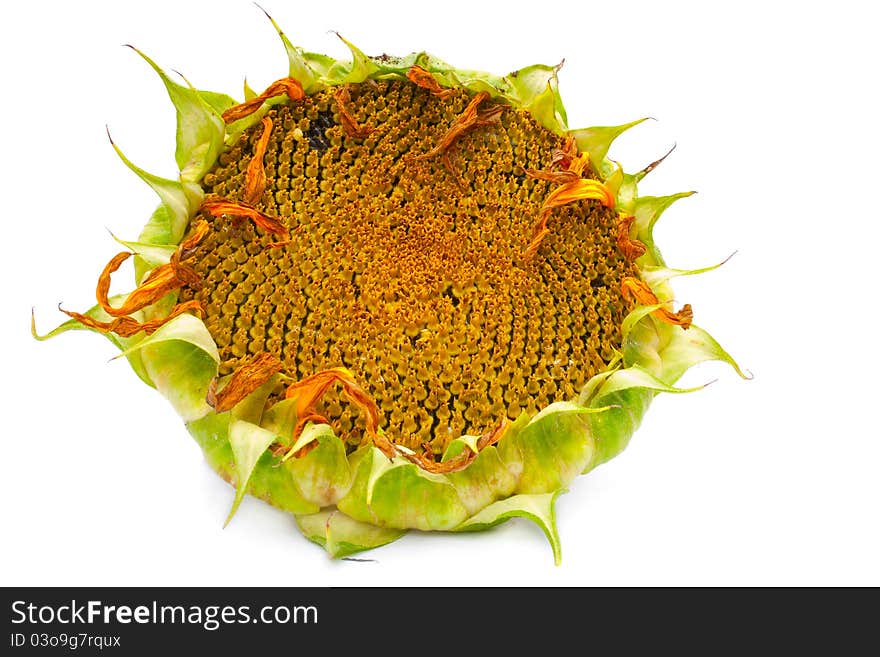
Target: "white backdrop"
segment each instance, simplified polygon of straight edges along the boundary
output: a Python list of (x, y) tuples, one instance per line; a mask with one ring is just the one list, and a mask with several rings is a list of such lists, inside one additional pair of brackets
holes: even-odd
[(874, 171), (880, 147), (876, 92), (878, 49), (866, 3), (738, 3), (734, 10), (707, 3), (591, 2), (502, 3), (300, 2), (265, 0), (265, 6), (298, 45), (343, 58), (348, 51), (330, 30), (337, 30), (371, 55), (426, 50), (458, 66), (502, 73), (533, 63), (566, 61), (559, 78), (572, 127), (616, 124), (644, 116), (656, 117), (621, 138), (610, 155), (636, 171), (677, 143), (677, 150), (641, 184), (645, 195), (699, 190), (664, 214), (656, 236), (670, 266), (694, 269), (739, 252), (723, 269), (675, 284), (677, 299), (693, 304), (697, 323), (709, 330), (756, 376), (747, 383), (722, 364), (706, 364), (689, 373), (683, 384), (719, 380), (701, 393), (658, 399), (625, 453), (573, 484), (556, 506), (564, 561), (557, 568), (540, 529), (522, 520), (473, 536), (417, 534), (365, 555), (367, 562), (334, 561), (299, 535), (291, 518), (255, 500), (247, 499), (231, 524), (221, 529), (233, 491), (210, 471), (170, 405), (140, 382), (107, 341), (91, 333), (69, 333), (45, 344), (32, 341), (27, 328), (32, 305), (41, 331), (63, 320), (54, 307), (89, 308), (98, 271), (118, 248), (106, 230), (134, 239), (157, 200), (118, 160), (106, 139), (105, 124), (128, 156), (147, 170), (173, 177), (174, 114), (159, 81), (138, 55), (120, 45), (131, 42), (199, 87), (239, 95), (245, 76), (256, 90), (287, 73), (283, 48), (262, 13), (248, 2), (15, 2), (1, 10), (0, 53), (3, 62), (2, 253), (4, 366), (0, 372), (2, 408), (2, 585), (772, 585), (880, 585), (878, 513), (880, 448), (876, 423), (875, 251), (879, 236)]

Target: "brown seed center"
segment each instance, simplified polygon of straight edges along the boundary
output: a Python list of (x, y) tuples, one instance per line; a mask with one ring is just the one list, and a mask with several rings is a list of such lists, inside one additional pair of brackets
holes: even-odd
[[(628, 306), (620, 291), (621, 278), (638, 274), (617, 247), (616, 213), (589, 199), (552, 210), (549, 233), (532, 259), (523, 258), (542, 204), (554, 183), (525, 176), (525, 169), (549, 169), (555, 148), (562, 148), (564, 139), (539, 126), (527, 113), (507, 107), (496, 123), (477, 127), (458, 138), (448, 152), (448, 166), (441, 157), (417, 159), (434, 148), (472, 100), (463, 89), (442, 99), (406, 81), (352, 85), (344, 109), (367, 136), (348, 137), (332, 90), (269, 110), (273, 126), (264, 157), (265, 189), (254, 205), (266, 215), (280, 219), (290, 231), (290, 242), (283, 247), (267, 248), (276, 238), (247, 221), (203, 214), (213, 228), (189, 263), (205, 279), (201, 290), (182, 294), (203, 303), (206, 324), (221, 351), (221, 374), (229, 374), (254, 355), (268, 351), (282, 360), (289, 375), (298, 380), (328, 367), (348, 367), (382, 411), (382, 427), (393, 441), (417, 449), (428, 442), (438, 454), (453, 437), (487, 432), (505, 416), (514, 419), (523, 411), (534, 413), (553, 401), (573, 398), (588, 378), (607, 365), (620, 341), (620, 324)], [(246, 198), (246, 173), (265, 129), (259, 122), (225, 152), (203, 182), (207, 194), (233, 201)], [(357, 410), (332, 390), (319, 408), (340, 436), (356, 444), (362, 436)]]

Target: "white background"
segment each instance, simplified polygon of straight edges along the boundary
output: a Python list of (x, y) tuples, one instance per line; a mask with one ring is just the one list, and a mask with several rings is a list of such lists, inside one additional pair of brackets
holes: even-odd
[(156, 204), (155, 196), (120, 163), (106, 139), (105, 124), (128, 156), (148, 170), (173, 178), (174, 114), (157, 77), (124, 43), (133, 43), (198, 86), (238, 96), (245, 76), (257, 90), (287, 73), (284, 50), (264, 15), (248, 2), (147, 2), (8, 3), (0, 21), (2, 81), (2, 286), (2, 530), (0, 581), (3, 585), (847, 585), (880, 585), (880, 560), (876, 289), (878, 128), (876, 18), (866, 14), (869, 3), (739, 3), (728, 9), (705, 3), (530, 2), (519, 5), (467, 2), (264, 2), (295, 43), (343, 58), (348, 51), (330, 30), (337, 30), (370, 54), (427, 50), (458, 66), (502, 73), (533, 63), (566, 61), (559, 80), (572, 127), (616, 124), (644, 116), (656, 117), (621, 138), (610, 155), (635, 171), (677, 143), (677, 150), (641, 185), (644, 195), (699, 190), (666, 213), (656, 233), (669, 265), (693, 269), (738, 253), (723, 269), (675, 284), (678, 301), (692, 303), (697, 317), (755, 376), (747, 383), (718, 363), (696, 368), (682, 383), (717, 382), (697, 394), (658, 398), (626, 453), (574, 483), (557, 505), (564, 564), (556, 568), (540, 529), (522, 520), (474, 535), (413, 534), (363, 556), (372, 562), (333, 561), (299, 535), (291, 517), (249, 498), (228, 528), (221, 528), (233, 491), (210, 471), (170, 405), (138, 380), (108, 342), (91, 333), (69, 333), (47, 343), (32, 342), (27, 328), (32, 305), (42, 332), (61, 322), (57, 302), (75, 310), (90, 307), (99, 268), (119, 249), (106, 230), (133, 240)]

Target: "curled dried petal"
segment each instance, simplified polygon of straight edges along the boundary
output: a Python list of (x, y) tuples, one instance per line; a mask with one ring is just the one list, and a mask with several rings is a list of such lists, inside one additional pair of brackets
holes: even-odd
[(374, 129), (364, 126), (360, 126), (355, 118), (347, 107), (347, 105), (350, 101), (350, 94), (347, 86), (343, 85), (338, 88), (334, 94), (334, 100), (335, 100), (343, 128), (347, 136), (353, 138), (362, 139), (368, 136)]
[(234, 217), (246, 217), (250, 219), (260, 228), (274, 235), (282, 236), (286, 241), (290, 239), (289, 231), (279, 219), (266, 215), (247, 203), (217, 198), (213, 199), (206, 199), (200, 207), (215, 217), (219, 217), (225, 214)]
[(274, 375), (283, 369), (283, 363), (275, 356), (266, 352), (262, 352), (236, 370), (221, 391), (217, 392), (217, 378), (211, 379), (206, 398), (207, 403), (218, 413), (224, 412), (229, 410), (256, 390)]
[(510, 422), (507, 418), (503, 418), (497, 426), (480, 437), (477, 442), (477, 451), (474, 451), (469, 447), (456, 456), (446, 461), (438, 462), (431, 458), (430, 446), (425, 446), (423, 454), (405, 453), (404, 456), (410, 461), (426, 471), (437, 474), (446, 474), (462, 470), (472, 463), (483, 449), (497, 443), (508, 429)]
[(418, 65), (414, 65), (407, 71), (406, 78), (418, 86), (428, 90), (439, 99), (444, 99), (454, 94), (456, 90), (442, 88), (438, 82), (430, 72)]
[[(385, 436), (379, 433), (379, 412), (374, 400), (357, 384), (351, 371), (342, 366), (321, 371), (289, 386), (285, 392), (285, 399), (296, 398), (295, 409), (297, 417), (297, 423), (293, 430), (292, 442), (295, 443), (308, 421), (328, 422), (321, 416), (316, 414), (314, 406), (333, 384), (340, 383), (347, 397), (366, 414), (366, 437), (370, 440), (391, 459), (397, 451)], [(293, 452), (288, 452), (284, 460), (294, 456)]]
[(556, 208), (578, 200), (591, 199), (600, 201), (605, 207), (613, 208), (615, 204), (615, 198), (609, 189), (600, 181), (592, 179), (581, 178), (573, 182), (564, 184), (552, 190), (545, 200), (542, 209)]
[(647, 248), (643, 242), (630, 238), (630, 231), (632, 224), (635, 220), (635, 216), (628, 216), (621, 214), (618, 225), (617, 244), (619, 249), (628, 260), (632, 261), (643, 255), (647, 252)]
[[(646, 306), (660, 304), (659, 299), (645, 282), (633, 277), (625, 277), (621, 284), (621, 291), (625, 297), (632, 297), (640, 304)], [(685, 304), (676, 314), (664, 308), (657, 309), (652, 314), (660, 320), (670, 324), (678, 325), (685, 329), (689, 328), (693, 319), (693, 312), (690, 304)]]
[(100, 275), (96, 289), (96, 299), (105, 312), (115, 317), (129, 315), (154, 303), (170, 292), (185, 286), (196, 287), (200, 285), (200, 276), (189, 266), (182, 264), (181, 260), (188, 258), (209, 230), (208, 222), (200, 221), (193, 226), (192, 234), (181, 243), (173, 254), (169, 263), (156, 267), (126, 299), (122, 306), (116, 308), (109, 303), (109, 291), (112, 275), (133, 254), (129, 252), (118, 253), (107, 264)]
[(198, 301), (193, 300), (176, 305), (166, 317), (141, 323), (130, 317), (125, 316), (116, 318), (108, 322), (97, 320), (87, 315), (71, 311), (65, 310), (59, 306), (59, 310), (85, 326), (104, 333), (113, 333), (121, 337), (130, 337), (142, 331), (149, 335), (174, 318), (186, 312), (193, 312), (201, 318), (204, 314), (201, 305)]
[(532, 178), (547, 181), (556, 184), (565, 184), (577, 181), (581, 175), (573, 171), (551, 171), (545, 170), (525, 169), (526, 175)]
[(293, 101), (298, 101), (303, 99), (305, 95), (302, 85), (295, 79), (288, 77), (273, 82), (264, 92), (249, 100), (230, 108), (223, 112), (222, 119), (228, 124), (245, 117), (258, 110), (267, 99), (285, 94)]
[(536, 227), (534, 234), (532, 239), (525, 251), (523, 256), (525, 260), (529, 260), (534, 257), (543, 240), (551, 231), (546, 226), (546, 221), (545, 219), (542, 226), (540, 222)]
[(210, 226), (207, 221), (199, 218), (192, 226), (192, 232), (178, 247), (176, 254), (179, 260), (185, 260), (192, 256), (194, 250), (197, 246), (204, 238), (210, 230)]
[(540, 219), (534, 226), (531, 240), (524, 254), (524, 259), (529, 260), (536, 254), (541, 242), (548, 233), (547, 224), (550, 212), (554, 209), (575, 201), (585, 199), (599, 200), (605, 207), (613, 208), (615, 204), (614, 194), (600, 181), (581, 177), (589, 162), (589, 153), (576, 154), (576, 146), (573, 139), (569, 135), (563, 150), (555, 150), (551, 164), (560, 163), (565, 167), (565, 171), (537, 170), (526, 170), (526, 174), (533, 178), (560, 184), (549, 193), (542, 205)]
[(263, 160), (270, 140), (273, 123), (270, 117), (265, 117), (261, 120), (263, 131), (255, 147), (254, 154), (246, 170), (246, 175), (244, 196), (247, 203), (256, 204), (262, 197), (266, 183), (266, 177), (264, 169)]
[[(589, 163), (589, 153), (577, 154), (573, 139), (569, 136), (563, 149), (553, 149), (551, 159), (550, 170), (541, 170), (527, 169), (526, 174), (533, 178), (541, 179), (560, 184), (576, 182), (581, 176)], [(558, 172), (551, 169), (560, 164), (564, 170)]]
[(108, 298), (111, 275), (133, 254), (129, 252), (122, 252), (113, 257), (101, 273), (96, 290), (96, 299), (105, 312), (115, 317), (120, 317), (134, 313), (154, 303), (167, 294), (185, 285), (198, 283), (199, 277), (190, 267), (181, 264), (178, 259), (154, 269), (135, 290), (128, 295), (122, 306), (117, 308), (111, 305)]
[[(96, 291), (96, 298), (106, 312), (112, 315), (116, 315), (116, 309), (112, 308), (109, 303), (109, 291), (111, 280), (111, 275), (129, 258), (134, 254), (130, 252), (121, 252), (117, 254), (107, 263), (99, 276)], [(123, 315), (128, 313), (122, 312)]]
[(555, 166), (562, 166), (563, 169), (568, 170), (571, 165), (572, 161), (577, 155), (577, 145), (574, 135), (568, 135), (565, 140), (563, 147), (560, 149), (554, 149), (551, 153), (551, 160), (550, 164), (551, 168)]
[(435, 147), (427, 152), (414, 158), (420, 160), (428, 159), (445, 153), (465, 133), (474, 128), (498, 122), (504, 109), (502, 105), (491, 105), (479, 111), (479, 105), (489, 98), (489, 93), (481, 91), (477, 93), (465, 109), (460, 117), (456, 119)]

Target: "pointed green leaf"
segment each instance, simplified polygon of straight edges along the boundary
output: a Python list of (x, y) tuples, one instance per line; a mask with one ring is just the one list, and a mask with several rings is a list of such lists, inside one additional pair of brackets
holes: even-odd
[(463, 87), (474, 93), (483, 92), (489, 93), (492, 98), (501, 97), (515, 104), (516, 102), (506, 83), (496, 76), (481, 72), (451, 69), (445, 73), (435, 74), (435, 78), (440, 82), (441, 86), (448, 87), (458, 86)]
[(382, 526), (428, 530), (444, 530), (451, 529), (463, 521), (468, 515), (454, 487), (445, 476), (427, 472), (416, 465), (400, 459), (374, 478), (369, 497), (369, 506)]
[(646, 306), (637, 306), (624, 320), (621, 327), (623, 362), (626, 367), (638, 365), (647, 371), (658, 376), (662, 370), (662, 360), (659, 353), (662, 341), (655, 320), (646, 318), (654, 311), (664, 307), (663, 303)]
[[(449, 482), (453, 484), (468, 514), (473, 514), (496, 500), (509, 496), (514, 492), (517, 484), (517, 478), (500, 458), (498, 450), (494, 445), (480, 451), (475, 460), (462, 470), (445, 475)], [(454, 449), (446, 451), (450, 458), (453, 453)]]
[(147, 223), (141, 231), (137, 241), (143, 244), (153, 244), (163, 246), (170, 246), (178, 244), (181, 239), (175, 240), (173, 226), (174, 218), (170, 215), (166, 206), (160, 205), (153, 213)]
[(247, 101), (251, 100), (258, 95), (249, 85), (247, 79), (245, 79), (243, 85), (243, 90), (244, 100)]
[(596, 403), (607, 395), (632, 388), (642, 388), (656, 392), (673, 393), (677, 394), (697, 391), (705, 387), (705, 385), (688, 388), (677, 388), (664, 382), (640, 366), (636, 365), (618, 370), (608, 377), (596, 393), (594, 399)]
[(653, 229), (657, 221), (666, 209), (676, 201), (694, 195), (694, 190), (660, 197), (647, 196), (640, 197), (635, 200), (630, 211), (635, 217), (633, 224), (633, 229), (637, 238), (645, 244), (654, 258), (656, 265), (664, 265), (663, 261), (656, 247), (653, 237)]
[(565, 111), (558, 90), (557, 66), (533, 65), (510, 74), (504, 78), (509, 85), (512, 95), (516, 97), (519, 105), (531, 113), (541, 125), (557, 133), (565, 132), (567, 128)]
[(308, 93), (312, 91), (318, 76), (310, 64), (302, 48), (293, 45), (275, 20), (261, 7), (260, 7), (275, 29), (279, 36), (285, 49), (289, 63), (289, 77), (298, 81), (302, 85), (305, 92)]
[(329, 425), (317, 424), (309, 421), (306, 425), (301, 434), (290, 448), (290, 452), (296, 452), (300, 450), (304, 447), (314, 442), (318, 441), (320, 436), (323, 432), (321, 428), (326, 428), (329, 432), (335, 436), (335, 434)]
[(236, 100), (226, 94), (204, 90), (197, 90), (197, 93), (206, 104), (217, 114), (222, 116), (223, 112), (237, 104)]
[(625, 449), (641, 421), (653, 397), (659, 392), (678, 393), (690, 392), (706, 387), (702, 386), (687, 389), (674, 387), (664, 382), (639, 364), (614, 371), (603, 376), (599, 384), (583, 390), (578, 402), (591, 407), (603, 406), (610, 407), (607, 412), (589, 416), (591, 432), (595, 439), (596, 446), (593, 460), (584, 469), (583, 473), (611, 459)]
[(595, 398), (596, 394), (603, 384), (619, 367), (614, 367), (606, 371), (598, 373), (590, 378), (581, 390), (576, 402), (582, 406), (589, 406), (591, 400)]
[(156, 192), (166, 210), (171, 221), (171, 238), (174, 243), (179, 242), (183, 235), (191, 215), (196, 209), (190, 205), (190, 199), (181, 183), (156, 176), (145, 171), (130, 161), (111, 137), (111, 145), (124, 164)]
[(593, 459), (583, 471), (586, 472), (609, 460), (624, 450), (640, 424), (643, 417), (655, 395), (655, 391), (642, 387), (633, 387), (604, 395), (595, 403), (603, 404), (610, 409), (606, 412), (587, 416), (589, 420), (596, 445), (596, 452)]
[(153, 268), (169, 263), (172, 255), (178, 247), (169, 245), (158, 245), (154, 244), (123, 240), (111, 233), (111, 235), (115, 241), (124, 246), (141, 258), (146, 267)]
[(391, 463), (378, 449), (371, 445), (367, 445), (360, 448), (350, 455), (348, 460), (353, 473), (353, 481), (348, 493), (337, 503), (337, 507), (347, 515), (359, 521), (374, 524), (378, 523), (367, 502), (368, 491), (371, 487), (370, 478), (374, 468), (374, 461), (377, 461), (378, 467), (390, 467)]
[(464, 435), (450, 441), (440, 461), (444, 462), (459, 455), (463, 451), (467, 449), (475, 453), (479, 451), (477, 446), (479, 440), (479, 436), (471, 435)]
[(304, 87), (307, 93), (320, 90), (329, 80), (332, 69), (342, 66), (339, 62), (333, 58), (319, 53), (305, 52), (301, 52), (303, 59), (310, 69), (314, 72), (315, 80), (308, 88)]
[(701, 268), (689, 270), (681, 269), (674, 269), (662, 266), (648, 265), (644, 265), (640, 267), (640, 272), (643, 279), (652, 289), (674, 277), (696, 275), (715, 270), (728, 262), (733, 255), (732, 254), (720, 262), (713, 265)]
[(337, 33), (337, 35), (349, 49), (352, 55), (352, 61), (345, 75), (338, 82), (342, 84), (354, 84), (362, 82), (371, 77), (379, 68), (372, 59), (367, 56), (353, 44)]
[(624, 319), (621, 325), (621, 330), (622, 340), (625, 341), (632, 330), (643, 318), (649, 315), (653, 312), (664, 307), (665, 303), (656, 304), (644, 306), (640, 305), (636, 306)]
[(371, 445), (357, 450), (349, 459), (355, 476), (349, 492), (336, 504), (338, 508), (352, 518), (385, 527), (412, 528), (427, 530), (443, 530), (452, 528), (467, 516), (467, 512), (459, 499), (454, 486), (443, 476), (427, 472), (401, 457), (391, 461), (379, 450)]
[(552, 548), (556, 566), (561, 564), (561, 544), (556, 526), (555, 511), (555, 501), (564, 490), (558, 490), (550, 493), (540, 494), (520, 494), (495, 502), (457, 526), (454, 531), (479, 531), (493, 527), (513, 517), (521, 517), (532, 521), (542, 529)]
[(229, 441), (232, 449), (236, 470), (236, 489), (234, 501), (223, 526), (228, 525), (244, 497), (254, 469), (259, 459), (276, 438), (275, 434), (249, 422), (237, 420), (232, 422), (229, 427)]
[(133, 48), (156, 72), (160, 77), (176, 110), (177, 116), (177, 133), (175, 158), (180, 171), (181, 180), (187, 182), (198, 182), (214, 163), (224, 143), (225, 125), (220, 115), (202, 96), (196, 89), (173, 82), (157, 64), (138, 49)]
[(575, 137), (579, 151), (589, 153), (591, 166), (605, 179), (611, 173), (611, 169), (606, 162), (606, 156), (613, 141), (626, 131), (635, 126), (645, 121), (651, 117), (646, 117), (628, 123), (616, 126), (599, 126), (574, 130), (569, 133)]
[(261, 422), (262, 426), (274, 432), (281, 437), (282, 444), (289, 444), (288, 436), (291, 436), (296, 425), (297, 418), (296, 411), (296, 399), (284, 399), (273, 404), (265, 413)]
[(394, 462), (389, 459), (378, 448), (373, 448), (372, 459), (371, 459), (366, 482), (365, 501), (366, 505), (371, 506), (373, 493), (377, 480), (389, 469), (394, 466)]
[(715, 339), (704, 330), (692, 324), (689, 329), (684, 330), (677, 326), (671, 327), (671, 338), (661, 353), (663, 365), (663, 379), (675, 382), (687, 369), (701, 362), (716, 360), (724, 362), (732, 366), (739, 376), (745, 379), (751, 379), (751, 374), (744, 372), (737, 363), (727, 351), (723, 349)]
[(594, 455), (594, 438), (591, 433), (588, 415), (597, 411), (569, 402), (557, 402), (549, 406), (536, 416), (522, 429), (502, 438), (497, 447), (500, 458), (517, 478), (515, 493), (548, 493), (565, 487), (588, 466)]
[[(31, 324), (31, 332), (33, 337), (39, 341), (43, 341), (72, 330), (84, 330), (98, 333), (107, 339), (125, 355), (132, 368), (139, 378), (151, 387), (156, 387), (144, 368), (140, 353), (128, 353), (125, 351), (145, 338), (145, 334), (141, 333), (128, 338), (124, 338), (111, 333), (107, 333), (85, 326), (73, 318), (68, 320), (44, 335), (37, 334), (34, 315), (32, 309)], [(83, 313), (101, 322), (109, 322), (114, 318), (106, 313), (100, 305), (96, 305)], [(113, 295), (109, 300), (112, 305), (121, 304), (128, 295)], [(139, 312), (131, 316), (138, 321), (142, 321), (143, 313)]]
[(293, 452), (310, 443), (317, 442), (317, 446), (310, 450), (307, 455), (289, 460), (289, 467), (294, 479), (304, 498), (322, 507), (334, 505), (350, 490), (352, 483), (352, 472), (347, 457), (344, 443), (337, 437), (330, 425), (310, 423), (303, 431), (302, 435), (291, 451)]
[(175, 340), (183, 341), (206, 353), (215, 363), (220, 364), (220, 356), (213, 339), (201, 319), (193, 315), (187, 314), (182, 314), (161, 327), (151, 335), (129, 349), (123, 355), (131, 351), (160, 343)]
[(220, 359), (216, 346), (203, 322), (193, 315), (183, 314), (173, 319), (152, 334), (128, 348), (122, 353), (127, 356), (136, 351), (140, 352), (146, 372), (157, 388), (172, 404), (185, 421), (195, 420), (213, 411), (205, 400), (209, 383), (216, 375)]
[[(303, 499), (287, 467), (279, 465), (278, 459), (272, 456), (270, 452), (264, 451), (251, 472), (247, 489), (247, 493), (284, 511), (295, 514), (311, 514), (319, 511), (319, 507)], [(187, 423), (187, 428), (202, 450), (208, 464), (226, 481), (234, 486), (238, 478), (235, 458), (229, 438), (229, 426), (234, 420), (233, 413), (227, 412), (222, 414), (210, 413), (197, 420)]]
[(400, 538), (407, 532), (403, 530), (377, 527), (371, 524), (358, 521), (333, 508), (313, 514), (296, 516), (297, 525), (308, 539), (320, 545), (334, 558), (341, 558), (362, 551), (382, 546)]
[(606, 160), (608, 174), (605, 181), (605, 185), (609, 190), (615, 199), (615, 206), (618, 211), (632, 214), (633, 209), (638, 195), (638, 188), (636, 176), (626, 173), (617, 161)]

